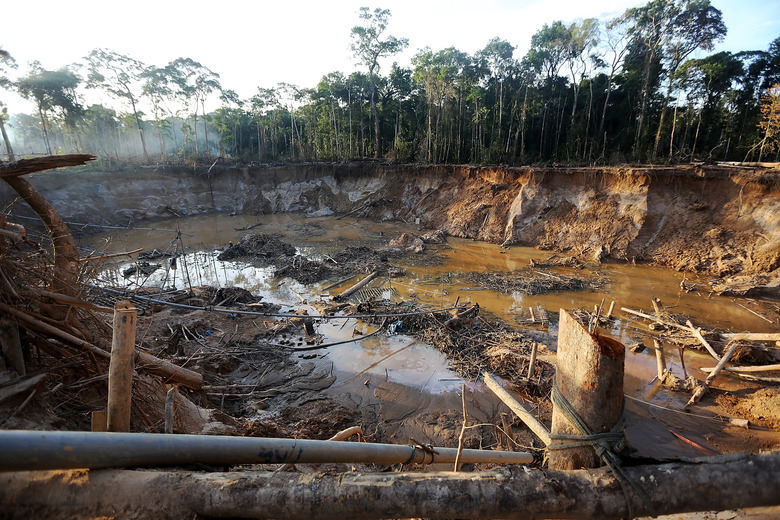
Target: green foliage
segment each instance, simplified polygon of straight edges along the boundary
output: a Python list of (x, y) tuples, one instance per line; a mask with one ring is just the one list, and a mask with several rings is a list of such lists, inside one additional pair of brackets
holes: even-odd
[[(85, 83), (70, 69), (47, 71), (37, 65), (14, 86), (6, 74), (15, 63), (0, 48), (0, 85), (12, 86), (38, 106), (36, 117), (12, 117), (13, 131), (27, 153), (41, 142), (49, 149), (91, 151), (110, 161), (122, 158), (208, 160), (213, 153), (236, 160), (269, 163), (285, 161), (337, 161), (374, 156), (403, 162), (513, 164), (561, 162), (590, 163), (648, 159), (657, 161), (741, 159), (753, 148), (757, 155), (773, 153), (760, 107), (767, 89), (780, 81), (780, 37), (763, 50), (705, 55), (690, 60), (696, 51), (710, 51), (726, 32), (720, 12), (706, 0), (652, 0), (604, 23), (591, 19), (545, 24), (531, 37), (530, 51), (517, 57), (510, 41), (494, 37), (473, 55), (452, 47), (418, 50), (408, 65), (395, 63), (383, 71), (384, 61), (409, 46), (407, 39), (388, 35), (390, 10), (360, 8), (357, 25), (350, 30), (351, 50), (361, 71), (326, 73), (313, 88), (282, 83), (258, 90), (246, 100), (221, 85), (219, 74), (190, 58), (179, 58), (164, 66), (148, 65), (106, 49), (95, 49), (85, 60)], [(120, 102), (116, 108), (97, 103), (82, 111), (77, 90), (83, 87), (106, 93), (106, 98)], [(217, 108), (207, 112), (207, 101), (218, 101)], [(763, 152), (754, 146), (764, 140)], [(146, 140), (157, 143), (146, 150)]]

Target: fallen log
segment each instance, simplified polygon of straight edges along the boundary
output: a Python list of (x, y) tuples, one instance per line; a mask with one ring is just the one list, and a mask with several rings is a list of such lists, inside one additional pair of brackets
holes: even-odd
[[(200, 389), (203, 383), (203, 376), (198, 373), (163, 360), (145, 352), (136, 350), (135, 357), (136, 366), (166, 379), (166, 382), (176, 382), (194, 389)], [(93, 353), (106, 359), (110, 359), (110, 353), (99, 347), (39, 320), (3, 303), (0, 303), (0, 310), (9, 314), (26, 323), (31, 329), (44, 334), (49, 334), (63, 341)]]
[(738, 342), (732, 342), (732, 343), (715, 368), (707, 377), (702, 385), (697, 388), (685, 406), (685, 409), (698, 402), (706, 392), (713, 381), (725, 367), (728, 362), (735, 351), (739, 344)]
[[(722, 370), (729, 372), (749, 373), (754, 372), (761, 372), (780, 371), (780, 364), (774, 364), (770, 365), (746, 366), (726, 367)], [(706, 373), (712, 372), (718, 367), (703, 367), (699, 369)]]
[(342, 293), (333, 297), (333, 301), (340, 301), (345, 299), (356, 292), (375, 279), (379, 275), (379, 271), (373, 271), (373, 272), (356, 284)]
[(674, 322), (666, 320), (660, 319), (658, 317), (651, 315), (625, 307), (621, 307), (621, 310), (630, 314), (636, 315), (652, 321), (660, 323), (667, 326), (674, 327), (687, 332), (690, 332), (690, 330), (687, 326)]
[(547, 446), (551, 444), (550, 434), (547, 428), (531, 414), (501, 386), (498, 383), (489, 373), (485, 372), (483, 376), (484, 381), (487, 387), (518, 416), (539, 439)]
[[(616, 479), (607, 469), (562, 471), (521, 468), (505, 468), (472, 473), (437, 472), (373, 473), (323, 473), (305, 474), (252, 471), (223, 473), (182, 471), (108, 470), (29, 471), (0, 474), (0, 507), (8, 518), (59, 517), (115, 517), (118, 510), (127, 518), (189, 519), (196, 517), (283, 518), (293, 520), (408, 518), (513, 519), (542, 518), (572, 518), (590, 520), (625, 518), (628, 514), (626, 500)], [(647, 516), (780, 505), (780, 451), (762, 454), (714, 456), (697, 462), (625, 467), (626, 477), (641, 484), (650, 504), (634, 501), (634, 515)]]

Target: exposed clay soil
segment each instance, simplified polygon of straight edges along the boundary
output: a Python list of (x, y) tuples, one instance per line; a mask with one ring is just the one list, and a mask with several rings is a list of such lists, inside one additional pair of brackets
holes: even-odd
[[(34, 183), (68, 221), (122, 225), (172, 214), (187, 216), (213, 211), (248, 214), (299, 212), (315, 215), (340, 214), (384, 220), (403, 221), (456, 236), (498, 243), (534, 246), (587, 260), (646, 262), (686, 271), (710, 273), (721, 277), (740, 275), (763, 275), (777, 281), (780, 257), (780, 174), (776, 170), (714, 166), (575, 168), (518, 168), (449, 166), (388, 165), (361, 162), (264, 168), (217, 167), (207, 176), (193, 169), (160, 167), (154, 170), (125, 170), (113, 172), (53, 172), (35, 175)], [(0, 188), (0, 200), (10, 202), (15, 198), (8, 188)], [(768, 291), (778, 296), (776, 285)]]
[[(137, 200), (116, 213), (121, 217), (151, 216), (174, 208), (182, 214), (228, 207), (247, 212), (287, 210), (337, 211), (379, 219), (399, 219), (439, 230), (434, 241), (448, 234), (502, 243), (530, 245), (565, 254), (571, 261), (639, 261), (721, 276), (725, 291), (776, 296), (780, 277), (780, 182), (776, 173), (709, 168), (659, 169), (581, 169), (401, 168), (386, 166), (367, 170), (351, 168), (272, 172), (260, 181), (248, 170), (221, 170), (208, 184), (224, 207), (212, 208), (169, 192), (170, 203), (153, 207)], [(277, 318), (174, 309), (140, 302), (137, 341), (147, 352), (204, 374), (205, 386), (200, 392), (179, 388), (175, 401), (174, 432), (315, 438), (326, 439), (348, 426), (361, 425), (369, 441), (407, 443), (411, 439), (454, 447), (462, 419), (457, 395), (441, 400), (395, 382), (366, 379), (359, 402), (349, 392), (339, 397), (326, 393), (337, 378), (324, 355), (290, 350), (315, 345), (319, 339), (307, 333), (305, 315)], [(0, 391), (14, 391), (0, 403), (3, 428), (90, 429), (89, 415), (106, 400), (106, 363), (57, 346), (35, 334), (23, 333), (24, 341), (38, 346), (38, 357), (28, 365), (45, 376), (19, 386), (15, 376), (1, 366)], [(475, 379), (484, 368), (500, 373), (533, 395), (547, 395), (550, 373), (535, 382), (521, 381), (533, 337), (500, 328), (485, 331), (475, 316), (434, 316), (450, 324), (407, 322), (408, 332), (441, 347), (462, 375)], [(277, 267), (277, 274), (308, 283), (333, 276), (390, 269), (387, 257), (402, 252), (347, 249), (329, 259), (311, 260), (295, 255), (295, 247), (263, 233), (252, 233), (225, 254), (254, 257)], [(465, 447), (514, 449), (534, 445), (534, 439), (518, 420), (504, 413), (493, 398), (469, 389), (467, 397), (474, 422), (484, 425), (467, 432)], [(707, 396), (710, 412), (749, 419), (753, 426), (780, 430), (780, 393), (772, 386), (744, 382), (737, 390)], [(163, 431), (167, 382), (143, 373), (136, 378), (132, 425), (134, 431)], [(203, 307), (218, 305), (238, 310), (279, 311), (243, 290), (200, 288), (174, 297), (176, 302)], [(774, 447), (777, 440), (748, 431), (728, 446), (720, 446), (718, 437), (705, 438), (714, 448), (749, 450)], [(84, 335), (105, 340), (108, 320), (82, 315), (83, 320), (71, 327)], [(409, 236), (395, 244), (397, 251), (424, 251), (425, 239)], [(476, 281), (494, 288), (499, 284), (518, 291), (507, 272)], [(165, 180), (177, 174), (185, 192), (204, 182), (183, 172), (163, 172)], [(540, 418), (549, 423), (550, 405), (545, 399), (535, 409)], [(143, 176), (138, 191), (155, 185), (155, 176)], [(274, 188), (264, 193), (259, 188), (269, 181)], [(743, 361), (757, 362), (751, 355), (743, 354)], [(253, 185), (258, 191), (236, 189)], [(488, 348), (471, 348), (480, 341)]]

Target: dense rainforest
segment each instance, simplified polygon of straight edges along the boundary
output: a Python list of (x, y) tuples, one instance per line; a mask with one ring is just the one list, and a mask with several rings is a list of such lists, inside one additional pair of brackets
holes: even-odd
[[(16, 64), (10, 52), (0, 49), (0, 87), (12, 89), (36, 105), (36, 113), (9, 115), (0, 102), (0, 128), (8, 155), (92, 152), (105, 164), (128, 159), (147, 162), (196, 160), (218, 157), (248, 163), (336, 161), (369, 156), (407, 163), (506, 164), (558, 163), (609, 164), (633, 161), (651, 162), (777, 160), (780, 145), (780, 36), (766, 50), (709, 53), (727, 32), (721, 13), (706, 0), (653, 0), (610, 20), (588, 19), (544, 25), (531, 37), (530, 50), (517, 60), (513, 44), (496, 37), (472, 55), (454, 48), (419, 50), (407, 66), (396, 63), (383, 72), (378, 65), (408, 47), (408, 39), (388, 35), (390, 10), (361, 8), (359, 22), (351, 31), (353, 53), (362, 70), (349, 74), (328, 72), (314, 88), (281, 83), (243, 99), (221, 83), (219, 73), (190, 58), (179, 58), (163, 66), (149, 65), (107, 49), (96, 49), (80, 61), (58, 70), (47, 70), (35, 62), (26, 75), (12, 82), (7, 74)], [(105, 103), (87, 104), (97, 93)]]

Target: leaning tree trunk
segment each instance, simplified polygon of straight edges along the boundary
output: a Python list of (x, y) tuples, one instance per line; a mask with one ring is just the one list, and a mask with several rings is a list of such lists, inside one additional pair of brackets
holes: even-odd
[(20, 176), (27, 173), (65, 166), (83, 164), (96, 158), (90, 155), (68, 155), (64, 156), (41, 157), (34, 159), (24, 160), (0, 165), (0, 175), (37, 214), (50, 234), (53, 242), (54, 270), (51, 291), (70, 296), (77, 296), (78, 289), (79, 257), (73, 237), (65, 223), (55, 209), (31, 184)]

